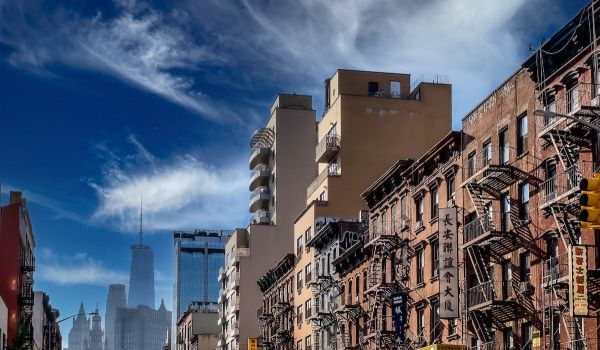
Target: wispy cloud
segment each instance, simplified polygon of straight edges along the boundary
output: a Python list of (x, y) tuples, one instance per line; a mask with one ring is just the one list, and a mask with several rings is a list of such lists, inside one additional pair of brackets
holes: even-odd
[(92, 216), (94, 220), (114, 226), (123, 231), (135, 232), (139, 224), (140, 196), (143, 196), (144, 227), (149, 230), (170, 230), (179, 228), (218, 227), (228, 228), (243, 224), (247, 217), (247, 172), (245, 168), (245, 161), (234, 162), (229, 166), (218, 167), (205, 164), (192, 155), (188, 154), (181, 155), (169, 160), (158, 159), (147, 150), (133, 135), (129, 140), (134, 152), (124, 156), (118, 156), (103, 145), (97, 149), (106, 161), (103, 168), (103, 177), (98, 180), (90, 181), (90, 185), (95, 189), (100, 203)]
[(62, 256), (47, 248), (42, 248), (38, 255), (39, 263), (35, 275), (36, 279), (60, 285), (88, 285), (105, 286), (112, 283), (128, 283), (128, 275), (123, 272), (110, 269), (104, 266), (102, 262), (91, 257), (84, 253), (79, 253), (72, 256)]
[[(177, 18), (153, 9), (142, 2), (138, 5), (133, 1), (121, 1), (116, 4), (116, 15), (106, 16), (99, 11), (95, 17), (83, 17), (60, 8), (50, 12), (42, 12), (40, 3), (31, 1), (3, 1), (0, 5), (0, 42), (10, 47), (12, 51), (8, 59), (12, 65), (52, 75), (52, 65), (63, 64), (78, 68), (95, 70), (109, 74), (189, 109), (207, 118), (217, 121), (230, 121), (238, 118), (230, 109), (203, 92), (202, 84), (193, 79), (193, 73), (201, 66), (219, 65), (223, 60), (195, 39), (186, 29), (177, 24)], [(52, 6), (47, 6), (43, 9), (48, 11)], [(28, 18), (35, 18), (35, 23)]]

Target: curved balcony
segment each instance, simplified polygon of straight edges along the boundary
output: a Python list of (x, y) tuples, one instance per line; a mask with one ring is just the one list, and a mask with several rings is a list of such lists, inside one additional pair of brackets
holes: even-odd
[(260, 164), (251, 171), (250, 181), (249, 186), (249, 190), (251, 191), (255, 190), (257, 186), (264, 186), (268, 185), (270, 174), (269, 167), (265, 164)]
[(340, 137), (334, 134), (330, 135), (328, 134), (323, 137), (316, 147), (316, 162), (325, 163), (329, 162), (335, 155), (339, 151), (340, 147)]
[(259, 210), (252, 214), (252, 224), (270, 224), (271, 220), (269, 211), (262, 209), (264, 210)]
[(251, 170), (255, 168), (259, 164), (267, 164), (268, 162), (269, 157), (271, 153), (271, 149), (270, 148), (260, 147), (253, 147), (252, 150), (249, 161), (249, 167)]
[(260, 186), (251, 193), (249, 211), (252, 213), (254, 213), (261, 209), (265, 209), (268, 207), (270, 196), (270, 189), (266, 186)]

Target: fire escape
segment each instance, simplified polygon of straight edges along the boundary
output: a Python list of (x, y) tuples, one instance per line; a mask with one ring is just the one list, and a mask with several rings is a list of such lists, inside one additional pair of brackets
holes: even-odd
[(289, 301), (278, 301), (273, 305), (274, 315), (274, 321), (277, 327), (272, 334), (275, 346), (276, 349), (289, 350), (293, 350), (293, 336), (292, 329), (293, 331), (294, 312), (293, 307)]
[(273, 341), (272, 334), (276, 333), (277, 330), (275, 326), (275, 318), (273, 314), (261, 308), (258, 315), (260, 332), (261, 336), (261, 348), (267, 350), (275, 350), (275, 345)]
[(497, 152), (493, 152), (493, 148), (489, 144), (479, 156), (471, 155), (463, 166), (463, 182), (462, 187), (466, 189), (475, 208), (476, 216), (463, 226), (464, 241), (463, 248), (473, 269), (477, 282), (467, 290), (467, 301), (468, 319), (471, 329), (480, 342), (493, 346), (493, 339), (490, 331), (493, 327), (502, 328), (504, 323), (521, 318), (525, 314), (535, 312), (531, 301), (527, 297), (531, 291), (530, 285), (524, 281), (514, 288), (512, 279), (495, 281), (491, 272), (493, 263), (501, 263), (503, 255), (514, 251), (523, 246), (535, 250), (527, 225), (527, 220), (520, 215), (518, 206), (512, 205), (508, 192), (501, 192), (519, 182), (527, 179), (530, 183), (536, 181), (525, 170), (531, 167), (527, 154), (511, 164), (509, 160), (510, 153), (517, 153), (506, 145), (496, 148)]
[[(554, 220), (556, 229), (546, 232), (546, 237), (558, 239), (566, 252), (574, 245), (578, 244), (581, 233), (581, 227), (577, 217), (579, 212), (579, 182), (584, 177), (590, 177), (597, 170), (593, 163), (580, 159), (580, 150), (585, 149), (592, 149), (595, 133), (591, 128), (576, 121), (559, 118), (546, 118), (542, 131), (538, 135), (544, 149), (552, 149), (556, 156), (547, 158), (546, 163), (547, 178), (541, 187), (540, 209), (546, 217), (550, 217)], [(580, 322), (569, 315), (569, 257), (567, 252), (556, 256), (557, 246), (543, 265), (542, 282), (544, 288), (543, 299), (543, 321), (546, 347), (557, 350), (566, 344), (560, 344), (562, 331), (566, 331), (568, 343), (576, 348), (587, 348)], [(544, 108), (557, 113), (568, 114), (595, 125), (600, 125), (600, 108), (597, 99), (592, 99), (594, 85), (580, 83), (557, 99), (549, 98), (543, 93), (541, 99), (545, 104)], [(597, 309), (600, 301), (600, 271), (591, 267), (588, 271), (588, 292), (591, 304)], [(571, 93), (575, 88), (578, 93)]]
[(33, 273), (35, 269), (35, 258), (31, 250), (22, 250), (20, 258), (21, 272), (20, 280), (21, 279), (18, 302), (21, 312), (20, 317), (20, 321), (24, 331), (22, 334), (22, 349), (32, 349), (33, 333), (32, 318), (34, 302), (33, 283)]
[[(336, 334), (331, 331), (339, 329), (338, 319), (335, 313), (337, 306), (329, 301), (337, 299), (342, 293), (339, 282), (333, 279), (330, 275), (326, 275), (319, 273), (315, 279), (307, 284), (311, 289), (313, 297), (313, 303), (315, 312), (310, 321), (313, 327), (314, 339), (314, 346), (315, 350), (321, 350), (323, 346), (324, 332), (330, 333), (328, 339), (335, 342)], [(329, 344), (336, 349), (336, 344)]]
[(396, 280), (395, 271), (388, 271), (388, 261), (391, 267), (394, 259), (396, 250), (400, 248), (402, 242), (399, 235), (397, 235), (394, 229), (389, 229), (382, 227), (369, 227), (369, 233), (364, 247), (371, 247), (372, 251), (369, 274), (367, 294), (369, 299), (369, 318), (366, 325), (365, 341), (369, 342), (377, 349), (389, 349), (399, 347), (396, 340), (397, 336), (391, 322), (391, 306), (390, 302), (392, 294), (400, 290), (398, 282)]

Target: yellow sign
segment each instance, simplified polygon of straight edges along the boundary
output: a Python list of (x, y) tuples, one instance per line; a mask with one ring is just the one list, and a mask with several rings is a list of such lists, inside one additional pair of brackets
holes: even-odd
[(540, 331), (534, 331), (533, 334), (532, 341), (532, 345), (533, 347), (537, 347), (541, 345)]
[(258, 339), (256, 338), (248, 338), (248, 350), (258, 350)]
[(435, 345), (431, 345), (424, 347), (417, 349), (419, 350), (464, 350), (466, 346), (461, 345), (445, 344), (433, 344)]

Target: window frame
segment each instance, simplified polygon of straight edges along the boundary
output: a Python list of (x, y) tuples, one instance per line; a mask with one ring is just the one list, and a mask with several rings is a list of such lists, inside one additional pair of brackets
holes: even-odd
[(528, 151), (528, 145), (529, 147), (528, 140), (528, 118), (527, 111), (517, 117), (517, 156), (520, 156), (524, 154)]

